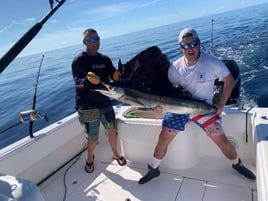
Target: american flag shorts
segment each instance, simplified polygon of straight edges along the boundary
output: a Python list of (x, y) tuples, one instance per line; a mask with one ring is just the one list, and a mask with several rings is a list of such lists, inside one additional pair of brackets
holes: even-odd
[(221, 119), (222, 118), (215, 114), (208, 114), (204, 115), (196, 114), (182, 114), (166, 113), (163, 120), (162, 125), (162, 126), (167, 128), (170, 129), (181, 131), (184, 131), (186, 123), (189, 121), (193, 121), (194, 122), (202, 128), (204, 129), (208, 126), (212, 124)]

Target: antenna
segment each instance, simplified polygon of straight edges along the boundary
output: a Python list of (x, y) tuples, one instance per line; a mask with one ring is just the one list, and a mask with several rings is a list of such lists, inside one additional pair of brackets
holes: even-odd
[(214, 48), (213, 45), (214, 47), (213, 40), (213, 31), (214, 33), (213, 28), (214, 19), (212, 19), (211, 22), (211, 37), (210, 50), (210, 54), (213, 54), (213, 50)]

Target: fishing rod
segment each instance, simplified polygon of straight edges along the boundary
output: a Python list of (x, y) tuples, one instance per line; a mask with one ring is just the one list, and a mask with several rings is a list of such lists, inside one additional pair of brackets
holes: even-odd
[(57, 0), (55, 1), (59, 3), (53, 8), (53, 5), (52, 7), (53, 2), (54, 1), (50, 0), (49, 1), (51, 8), (51, 9), (49, 12), (41, 21), (37, 23), (22, 36), (6, 53), (0, 60), (0, 75), (5, 69), (14, 59), (30, 42), (37, 34), (42, 28), (43, 26), (46, 22), (59, 8), (65, 1), (66, 0)]
[(36, 119), (36, 115), (37, 116), (41, 118), (44, 118), (47, 122), (48, 120), (48, 119), (46, 115), (45, 114), (41, 115), (40, 113), (35, 110), (36, 103), (37, 91), (37, 90), (39, 79), (42, 63), (43, 63), (44, 55), (42, 55), (42, 59), (41, 59), (39, 67), (37, 76), (35, 85), (35, 89), (33, 99), (32, 107), (30, 114), (33, 114), (29, 116), (31, 116), (35, 118), (30, 118), (29, 131), (30, 137), (34, 138), (33, 137), (33, 123)]
[(33, 137), (33, 122), (39, 118), (44, 119), (48, 122), (48, 118), (46, 114), (42, 114), (39, 112), (35, 110), (37, 94), (37, 89), (39, 81), (40, 73), (42, 64), (44, 59), (44, 55), (42, 55), (42, 56), (38, 70), (38, 72), (35, 85), (34, 87), (35, 89), (33, 98), (32, 109), (26, 111), (20, 112), (20, 121), (9, 127), (5, 129), (0, 131), (0, 135), (1, 134), (18, 125), (22, 123), (24, 123), (30, 121), (29, 128), (29, 134), (32, 139)]

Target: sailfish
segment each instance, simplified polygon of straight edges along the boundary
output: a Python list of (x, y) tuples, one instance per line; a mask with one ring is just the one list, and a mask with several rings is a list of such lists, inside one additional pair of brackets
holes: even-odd
[(165, 112), (170, 112), (184, 114), (190, 114), (194, 113), (205, 114), (215, 112), (216, 108), (202, 101), (196, 100), (192, 98), (190, 93), (180, 88), (176, 88), (168, 81), (168, 70), (170, 63), (165, 54), (164, 55), (156, 45), (148, 48), (137, 55), (125, 64), (122, 64), (120, 59), (118, 69), (121, 73), (121, 80), (118, 82), (114, 82), (109, 84), (103, 83), (105, 89), (97, 89), (95, 90), (115, 100), (129, 104), (133, 106), (150, 107), (148, 108), (160, 107)]

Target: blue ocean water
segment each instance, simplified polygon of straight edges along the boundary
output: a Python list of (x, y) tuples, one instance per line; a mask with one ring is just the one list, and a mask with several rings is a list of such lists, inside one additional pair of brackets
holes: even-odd
[[(268, 3), (264, 4), (201, 18), (176, 23), (142, 31), (110, 38), (102, 39), (100, 51), (101, 52), (110, 56), (115, 66), (117, 67), (119, 58), (125, 63), (141, 51), (151, 46), (156, 45), (166, 54), (171, 62), (181, 55), (177, 41), (179, 31), (186, 27), (194, 27), (198, 32), (202, 43), (201, 47), (203, 51), (212, 53), (221, 58), (235, 60), (240, 67), (241, 87), (240, 104), (248, 106), (268, 106), (268, 90), (266, 84), (268, 77), (268, 8)], [(35, 121), (33, 127), (33, 131), (43, 128), (75, 112), (74, 105), (74, 89), (71, 70), (71, 64), (73, 57), (83, 49), (82, 43), (78, 45), (23, 57), (19, 57), (12, 62), (9, 66), (0, 76), (1, 100), (0, 148), (8, 145), (28, 135), (28, 131), (29, 123), (20, 123), (19, 116), (20, 112), (28, 110), (32, 108), (32, 103), (37, 76), (42, 57), (44, 54), (37, 90), (36, 110), (42, 114), (46, 114), (49, 120), (48, 122), (42, 119)], [(213, 49), (211, 46), (211, 38), (212, 28), (211, 23), (212, 19), (214, 20), (213, 31)]]

